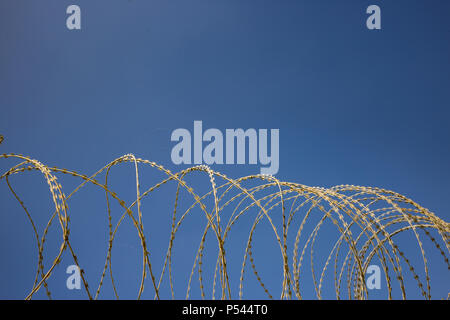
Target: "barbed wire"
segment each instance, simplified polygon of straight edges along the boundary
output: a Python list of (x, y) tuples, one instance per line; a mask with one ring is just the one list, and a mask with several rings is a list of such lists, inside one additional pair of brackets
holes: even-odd
[[(167, 277), (170, 284), (171, 299), (175, 297), (172, 265), (174, 258), (173, 252), (176, 236), (185, 220), (195, 208), (200, 209), (206, 219), (204, 230), (199, 229), (200, 242), (190, 274), (185, 297), (189, 299), (194, 275), (197, 270), (201, 298), (205, 299), (203, 266), (207, 235), (213, 233), (218, 251), (212, 282), (212, 299), (216, 298), (217, 287), (221, 299), (243, 298), (246, 271), (250, 268), (268, 298), (274, 298), (257, 269), (253, 250), (255, 229), (263, 220), (269, 224), (280, 252), (280, 262), (283, 272), (280, 299), (305, 298), (302, 287), (305, 277), (302, 268), (308, 259), (306, 252), (310, 251), (310, 264), (312, 281), (316, 298), (323, 298), (326, 274), (332, 274), (336, 300), (346, 296), (350, 299), (369, 299), (365, 276), (369, 266), (377, 257), (387, 285), (387, 298), (393, 299), (393, 286), (399, 288), (403, 299), (407, 298), (407, 291), (413, 290), (412, 286), (405, 287), (405, 277), (409, 274), (415, 281), (417, 289), (425, 299), (432, 299), (430, 266), (429, 255), (425, 250), (424, 241), (429, 241), (442, 258), (449, 271), (450, 266), (448, 258), (450, 225), (430, 211), (401, 194), (380, 188), (349, 185), (342, 185), (329, 188), (313, 187), (291, 182), (285, 182), (269, 175), (252, 175), (233, 179), (204, 165), (195, 166), (175, 173), (154, 162), (127, 154), (112, 161), (90, 176), (70, 170), (47, 166), (27, 156), (16, 154), (1, 154), (0, 158), (19, 160), (18, 164), (7, 170), (1, 177), (26, 214), (32, 226), (37, 245), (38, 259), (33, 287), (25, 299), (31, 299), (43, 286), (47, 296), (51, 297), (48, 281), (64, 252), (68, 250), (75, 264), (80, 268), (83, 285), (89, 299), (97, 299), (101, 293), (108, 268), (114, 295), (119, 298), (113, 274), (111, 253), (119, 227), (126, 218), (131, 219), (140, 241), (143, 263), (137, 297), (141, 299), (146, 278), (149, 273), (155, 299), (165, 298), (160, 295), (163, 278)], [(68, 202), (73, 195), (89, 183), (105, 191), (109, 234), (105, 263), (95, 293), (91, 291), (83, 269), (70, 240), (70, 218)], [(169, 183), (177, 184), (173, 209), (168, 247), (159, 276), (155, 274), (151, 261), (152, 254), (145, 235), (141, 202), (162, 186)], [(39, 171), (47, 183), (55, 210), (50, 217), (42, 234), (39, 233), (31, 214), (10, 183), (10, 176), (27, 171)], [(253, 221), (243, 253), (237, 292), (231, 289), (226, 249), (231, 229), (252, 209), (258, 212)], [(131, 163), (135, 168), (136, 199), (129, 205), (116, 194), (107, 183), (112, 168), (121, 163)], [(54, 220), (58, 222), (63, 235), (60, 248), (50, 267), (44, 270), (44, 247), (50, 226)], [(166, 177), (142, 193), (140, 184), (140, 166), (146, 166), (162, 172)], [(316, 247), (321, 229), (327, 222), (331, 222), (338, 236), (330, 251)], [(408, 249), (415, 247), (423, 266), (423, 272), (418, 270), (417, 263), (407, 257), (397, 240), (399, 234), (410, 233), (415, 243), (408, 243)], [(196, 193), (186, 178), (196, 172), (205, 174), (209, 181), (210, 191), (201, 195)], [(65, 195), (57, 175), (72, 175), (82, 182), (69, 195)], [(186, 191), (192, 204), (182, 215), (178, 213), (181, 190)], [(112, 222), (111, 201), (116, 201), (124, 211), (115, 227)], [(324, 265), (317, 270), (317, 253), (326, 259)], [(105, 183), (97, 181), (103, 173)]]

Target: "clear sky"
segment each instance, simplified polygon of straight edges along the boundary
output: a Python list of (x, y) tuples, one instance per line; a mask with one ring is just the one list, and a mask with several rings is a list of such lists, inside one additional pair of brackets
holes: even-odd
[[(113, 159), (128, 153), (157, 162), (175, 172), (188, 166), (172, 164), (170, 153), (174, 143), (170, 141), (171, 132), (179, 127), (193, 131), (193, 120), (202, 120), (204, 128), (255, 128), (280, 129), (280, 168), (276, 178), (308, 185), (328, 187), (345, 184), (383, 187), (405, 195), (450, 222), (450, 150), (449, 146), (450, 128), (450, 2), (445, 0), (303, 1), (196, 0), (174, 1), (115, 0), (111, 1), (1, 0), (0, 6), (0, 133), (5, 136), (0, 152), (25, 154), (46, 164), (91, 174)], [(5, 183), (0, 181), (0, 298), (23, 298), (33, 284), (36, 258), (36, 246), (30, 225)], [(73, 225), (71, 238), (94, 289), (103, 265), (107, 240), (107, 224), (104, 192), (89, 186), (68, 202)], [(114, 253), (120, 297), (136, 298), (141, 265), (139, 246), (132, 224), (124, 225)], [(174, 188), (169, 188), (143, 203), (151, 247), (164, 252), (169, 239), (166, 231), (173, 208)], [(52, 211), (46, 183), (34, 172), (10, 179), (43, 228)], [(110, 175), (113, 188), (128, 201), (133, 200), (134, 168), (124, 164)], [(68, 291), (65, 286), (65, 268), (73, 262), (66, 254), (50, 281), (54, 297), (73, 299), (85, 297), (83, 291)], [(437, 298), (446, 297), (450, 282), (449, 273), (438, 252), (431, 251), (430, 260), (437, 259), (432, 295)], [(259, 165), (214, 165), (214, 169), (233, 177), (259, 173)], [(66, 29), (66, 7), (75, 2), (82, 9), (82, 30)], [(382, 14), (382, 30), (366, 29), (366, 7), (372, 4), (380, 5)], [(279, 276), (266, 261), (260, 268), (275, 296), (279, 293)], [(183, 239), (197, 247), (201, 238), (194, 218)], [(190, 270), (194, 255), (181, 253), (177, 270)], [(52, 253), (59, 247), (60, 236), (55, 225), (48, 244)], [(162, 177), (147, 169), (142, 179), (148, 188)], [(65, 191), (68, 195), (79, 181), (72, 177), (60, 177)], [(244, 297), (263, 298), (265, 293), (251, 283)], [(102, 298), (113, 298), (111, 287), (107, 278)], [(2, 159), (0, 166), (2, 173), (17, 162)], [(153, 298), (151, 283), (147, 278), (144, 298)], [(184, 298), (185, 284), (181, 282), (177, 296)], [(46, 298), (42, 289), (35, 297)], [(197, 181), (207, 185), (208, 179), (202, 178)], [(185, 204), (189, 207), (191, 199), (185, 197)], [(123, 213), (116, 207), (115, 217)], [(245, 277), (254, 277), (250, 269)], [(386, 297), (375, 292), (374, 297)]]

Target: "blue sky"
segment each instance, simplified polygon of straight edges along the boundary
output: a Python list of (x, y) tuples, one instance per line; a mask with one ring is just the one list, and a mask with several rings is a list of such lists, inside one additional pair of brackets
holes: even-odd
[[(115, 158), (128, 153), (157, 162), (175, 172), (187, 167), (172, 165), (170, 133), (177, 128), (193, 129), (193, 120), (202, 120), (204, 128), (257, 128), (280, 128), (280, 169), (276, 178), (308, 185), (328, 187), (345, 184), (383, 187), (406, 195), (449, 222), (450, 136), (450, 63), (449, 1), (351, 1), (140, 1), (136, 0), (92, 1), (19, 1), (5, 0), (0, 3), (0, 133), (6, 136), (0, 151), (25, 154), (46, 164), (91, 174)], [(25, 216), (3, 181), (0, 185), (0, 251), (2, 255), (0, 298), (24, 298), (32, 283), (35, 269), (35, 243)], [(71, 236), (88, 273), (98, 274), (104, 260), (107, 231), (104, 193), (89, 186), (69, 202), (74, 229)], [(123, 238), (117, 240), (117, 276), (121, 281), (121, 297), (135, 298), (140, 268), (138, 245), (132, 225), (123, 227)], [(38, 221), (45, 223), (52, 208), (45, 184), (37, 174), (28, 173), (11, 179)], [(144, 207), (156, 209), (147, 215), (149, 236), (155, 248), (167, 248), (167, 234), (157, 228), (169, 224), (174, 194), (171, 188), (159, 193), (158, 201), (146, 200)], [(134, 198), (134, 171), (131, 165), (123, 165), (112, 174), (112, 185), (128, 202)], [(68, 299), (84, 297), (82, 293), (65, 289), (65, 266), (73, 263), (68, 255), (51, 279), (54, 296)], [(438, 267), (434, 274), (436, 298), (446, 297), (450, 277), (439, 254), (431, 253), (431, 259), (436, 258)], [(82, 30), (68, 31), (65, 25), (67, 5), (77, 3), (82, 9)], [(233, 177), (259, 173), (259, 165), (215, 165), (214, 169)], [(382, 11), (382, 29), (370, 31), (365, 27), (366, 9), (369, 4), (378, 4)], [(198, 224), (186, 225), (185, 241), (199, 244)], [(262, 270), (277, 293), (276, 268), (263, 264)], [(75, 178), (60, 177), (67, 195), (78, 183)], [(157, 182), (158, 175), (148, 169), (144, 180), (147, 186)], [(250, 286), (247, 297), (265, 297), (259, 288)], [(16, 163), (2, 159), (0, 167), (3, 172)], [(58, 232), (55, 227), (52, 245), (59, 247)], [(154, 298), (149, 280), (145, 298)], [(104, 298), (114, 297), (106, 283)], [(206, 177), (195, 181), (207, 184)], [(45, 298), (43, 290), (36, 297)], [(186, 262), (194, 257), (186, 255)]]

